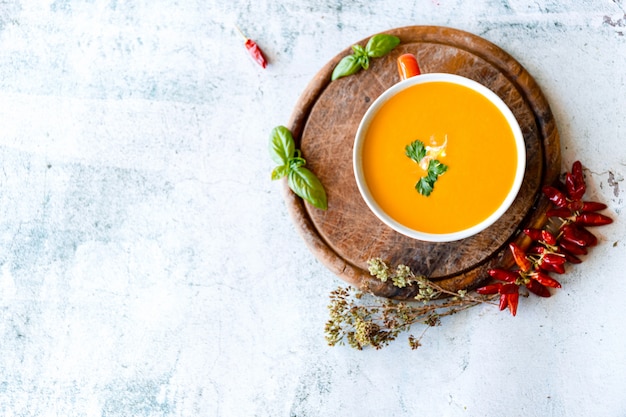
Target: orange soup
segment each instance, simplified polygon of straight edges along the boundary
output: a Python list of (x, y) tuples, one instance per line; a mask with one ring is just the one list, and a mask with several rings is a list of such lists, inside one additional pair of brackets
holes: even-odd
[[(514, 134), (505, 117), (493, 103), (468, 87), (449, 82), (443, 81), (417, 84), (398, 93), (383, 105), (372, 119), (363, 142), (362, 161), (365, 181), (374, 199), (383, 211), (398, 222), (410, 228), (433, 234), (453, 233), (475, 226), (489, 217), (502, 204), (513, 185), (517, 167), (517, 153)], [(438, 177), (429, 196), (425, 196), (416, 191), (415, 184), (428, 173), (405, 154), (405, 147), (417, 140), (432, 148), (446, 146), (438, 152), (431, 152), (433, 158), (447, 166), (447, 171)]]

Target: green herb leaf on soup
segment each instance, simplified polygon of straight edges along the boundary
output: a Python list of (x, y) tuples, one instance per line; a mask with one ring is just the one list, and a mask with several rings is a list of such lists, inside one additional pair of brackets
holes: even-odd
[(415, 162), (418, 163), (426, 156), (426, 149), (422, 141), (417, 140), (406, 146), (405, 151), (406, 155)]
[(434, 181), (431, 181), (429, 177), (427, 176), (420, 178), (420, 179), (415, 185), (415, 189), (421, 194), (427, 197), (432, 193), (434, 186)]
[(447, 171), (448, 167), (437, 160), (431, 160), (429, 163), (428, 171), (431, 172), (438, 177)]
[(432, 149), (427, 148), (421, 141), (417, 140), (406, 146), (405, 151), (406, 156), (415, 162), (419, 164), (426, 158), (427, 158), (424, 162), (428, 161), (427, 171), (427, 175), (421, 178), (415, 185), (415, 189), (421, 194), (427, 197), (431, 194), (434, 188), (434, 185), (440, 175), (444, 174), (448, 168), (446, 165), (435, 159), (430, 159), (432, 156)]

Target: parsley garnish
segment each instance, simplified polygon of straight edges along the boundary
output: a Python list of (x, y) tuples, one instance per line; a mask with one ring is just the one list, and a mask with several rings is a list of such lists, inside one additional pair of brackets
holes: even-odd
[(423, 142), (417, 140), (406, 146), (405, 151), (406, 155), (415, 162), (419, 164), (421, 160), (425, 157), (427, 152)]
[[(427, 171), (427, 175), (419, 179), (419, 180), (415, 185), (415, 189), (421, 194), (427, 197), (431, 194), (434, 188), (434, 184), (437, 180), (439, 176), (443, 174), (447, 171), (448, 167), (435, 159), (429, 159)], [(419, 164), (427, 155), (428, 151), (423, 142), (417, 140), (406, 146), (405, 153), (410, 159)]]

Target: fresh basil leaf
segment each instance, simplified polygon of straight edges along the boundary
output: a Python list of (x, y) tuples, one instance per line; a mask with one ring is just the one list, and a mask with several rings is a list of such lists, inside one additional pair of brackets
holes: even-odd
[(360, 45), (356, 44), (357, 45), (353, 45), (352, 48), (354, 54), (357, 58), (361, 56), (367, 56), (368, 54), (365, 48)]
[(423, 177), (416, 183), (415, 188), (419, 193), (427, 197), (430, 195), (433, 190), (434, 185), (435, 184), (430, 181), (428, 177)]
[(396, 36), (385, 34), (378, 34), (371, 37), (368, 42), (365, 48), (368, 56), (376, 58), (381, 57), (387, 54), (396, 47), (400, 43), (400, 39)]
[(354, 55), (348, 55), (341, 60), (334, 69), (331, 78), (332, 82), (333, 81), (339, 78), (351, 75), (359, 71), (362, 67), (360, 62), (358, 58)]
[(281, 165), (276, 167), (275, 167), (271, 174), (271, 179), (273, 180), (277, 180), (284, 177), (288, 174), (289, 170), (289, 166), (287, 165)]
[(327, 210), (327, 198), (325, 190), (318, 178), (309, 170), (302, 166), (290, 170), (288, 176), (288, 185), (294, 193), (318, 208), (323, 210)]
[(306, 160), (303, 158), (299, 156), (301, 151), (297, 150), (296, 152), (298, 156), (291, 158), (290, 159), (288, 163), (290, 169), (296, 169), (301, 166), (303, 166), (306, 164)]
[(271, 158), (276, 164), (283, 165), (288, 165), (289, 159), (293, 157), (295, 153), (295, 143), (291, 132), (285, 126), (277, 126), (272, 131), (270, 135), (269, 150)]
[(363, 55), (358, 58), (359, 63), (363, 69), (367, 70), (369, 67), (370, 60), (368, 56), (367, 55)]
[(405, 151), (406, 156), (407, 156), (415, 162), (418, 163), (425, 157), (427, 152), (423, 142), (417, 140), (406, 146)]

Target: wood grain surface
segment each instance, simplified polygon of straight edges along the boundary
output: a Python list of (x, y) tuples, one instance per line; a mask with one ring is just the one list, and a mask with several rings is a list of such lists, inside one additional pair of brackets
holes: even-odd
[[(497, 265), (509, 266), (511, 261), (507, 248), (508, 241), (515, 240), (522, 245), (528, 244), (520, 230), (526, 227), (539, 227), (545, 223), (544, 213), (548, 203), (540, 193), (541, 186), (556, 181), (560, 172), (560, 143), (555, 121), (543, 93), (531, 76), (517, 61), (499, 47), (475, 35), (449, 28), (429, 26), (412, 26), (387, 31), (401, 39), (401, 44), (387, 56), (372, 60), (368, 70), (331, 82), (330, 77), (333, 69), (340, 59), (351, 52), (350, 45), (324, 66), (309, 84), (297, 103), (288, 126), (292, 131), (309, 167), (320, 179), (328, 192), (328, 211), (317, 210), (292, 194), (285, 184), (284, 195), (294, 224), (315, 256), (334, 273), (352, 285), (380, 296), (398, 299), (409, 299), (415, 296), (416, 288), (411, 287), (400, 289), (371, 277), (367, 270), (367, 260), (378, 256), (391, 265), (403, 263), (449, 290), (471, 289), (488, 279), (487, 270)], [(526, 146), (527, 160), (525, 175), (521, 190), (510, 209), (495, 224), (475, 236), (455, 242), (432, 243), (415, 240), (398, 233), (386, 226), (372, 214), (358, 192), (352, 166), (353, 141), (360, 121), (367, 109), (380, 94), (398, 81), (396, 58), (407, 51), (416, 55), (423, 73), (443, 72), (461, 75), (479, 82), (494, 91), (511, 109), (522, 129)], [(365, 45), (368, 39), (364, 39), (358, 44)], [(488, 186), (488, 177), (482, 186)]]

